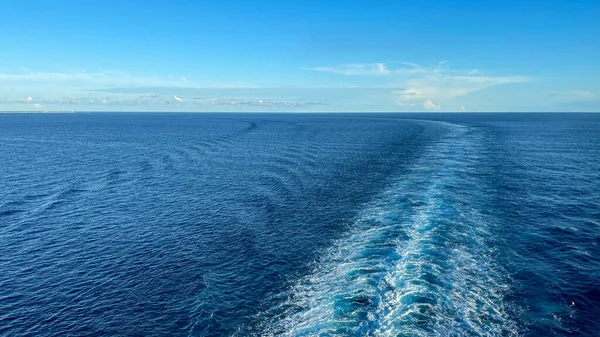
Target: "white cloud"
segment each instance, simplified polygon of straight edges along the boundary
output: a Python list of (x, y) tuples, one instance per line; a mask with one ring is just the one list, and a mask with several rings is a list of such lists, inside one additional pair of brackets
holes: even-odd
[(305, 68), (306, 70), (310, 70), (322, 72), (326, 72), (343, 75), (350, 76), (366, 76), (370, 75), (381, 76), (386, 76), (391, 74), (391, 72), (384, 63), (375, 63), (371, 64), (350, 64), (331, 67), (321, 67)]
[(459, 111), (466, 111), (466, 110), (465, 106), (461, 105), (459, 109), (461, 110)]
[(525, 76), (496, 76), (486, 75), (478, 69), (460, 70), (451, 69), (447, 61), (443, 61), (434, 66), (425, 67), (415, 63), (401, 62), (399, 67), (391, 68), (383, 63), (341, 65), (340, 66), (307, 68), (307, 69), (349, 76), (385, 76), (393, 82), (394, 87), (405, 88), (391, 92), (397, 104), (408, 101), (441, 100), (449, 100), (489, 87), (502, 84), (530, 82), (532, 78)]
[[(70, 72), (37, 72), (27, 69), (20, 69), (14, 72), (6, 72), (0, 73), (0, 101), (3, 109), (14, 110), (23, 110), (28, 108), (25, 104), (33, 102), (43, 104), (44, 109), (52, 110), (71, 109), (87, 110), (91, 104), (95, 109), (116, 110), (134, 110), (134, 106), (146, 109), (154, 109), (161, 110), (165, 109), (165, 101), (173, 103), (172, 95), (179, 90), (189, 91), (198, 89), (231, 90), (244, 90), (256, 87), (250, 84), (239, 82), (228, 83), (222, 82), (205, 83), (189, 80), (183, 77), (168, 76), (164, 77), (139, 76), (124, 72), (88, 72), (84, 71)], [(163, 99), (150, 102), (149, 98), (139, 99), (138, 94), (152, 92), (152, 90), (163, 90)]]
[(496, 85), (514, 83), (523, 83), (531, 81), (532, 78), (524, 76), (482, 76), (480, 71), (469, 71), (453, 70), (448, 67), (446, 63), (442, 63), (436, 67), (432, 68), (419, 67), (412, 70), (412, 76), (399, 79), (405, 89), (392, 92), (397, 101), (404, 101), (430, 99), (445, 100), (450, 100), (456, 97), (463, 96), (475, 91)]
[(500, 84), (517, 83), (529, 82), (531, 79), (527, 77), (519, 76), (493, 77), (479, 76), (470, 76), (447, 74), (443, 74), (429, 75), (408, 80), (404, 83), (405, 89), (392, 92), (397, 96), (398, 100), (407, 100), (428, 98), (447, 99), (452, 99), (456, 97), (465, 95), (478, 90)]
[[(494, 75), (469, 68), (465, 70), (453, 70), (446, 61), (429, 67), (406, 61), (392, 64), (376, 63), (307, 68), (314, 71), (338, 74), (343, 83), (332, 86), (322, 82), (318, 85), (304, 86), (300, 84), (277, 85), (257, 87), (244, 83), (203, 83), (181, 77), (168, 76), (164, 77), (138, 76), (124, 72), (35, 72), (24, 68), (12, 73), (0, 73), (0, 103), (4, 104), (6, 109), (20, 109), (31, 108), (33, 103), (42, 104), (45, 109), (92, 109), (132, 110), (136, 107), (160, 110), (200, 110), (223, 106), (223, 111), (235, 105), (237, 110), (259, 107), (304, 107), (308, 110), (355, 111), (381, 111), (420, 110), (426, 104), (433, 110), (456, 108), (461, 104), (448, 101), (481, 89), (501, 84), (526, 82), (532, 79), (522, 76), (506, 76)], [(474, 110), (481, 109), (467, 98), (459, 100)], [(589, 97), (590, 92), (572, 92), (571, 96)], [(539, 93), (548, 98), (549, 91)], [(207, 99), (191, 99), (200, 95)], [(309, 102), (325, 102), (328, 104), (314, 104)], [(236, 98), (228, 101), (222, 97)], [(215, 101), (207, 102), (214, 97)]]
[(440, 105), (435, 104), (432, 100), (428, 100), (424, 103), (424, 107), (425, 109), (430, 111), (434, 110), (436, 111), (441, 109)]

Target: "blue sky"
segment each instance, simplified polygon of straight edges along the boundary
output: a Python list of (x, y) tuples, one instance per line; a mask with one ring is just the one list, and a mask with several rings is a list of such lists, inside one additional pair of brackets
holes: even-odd
[(0, 4), (0, 110), (157, 111), (600, 111), (600, 0), (495, 1), (335, 1), (291, 0), (283, 1), (231, 0), (227, 1), (157, 0), (2, 0)]

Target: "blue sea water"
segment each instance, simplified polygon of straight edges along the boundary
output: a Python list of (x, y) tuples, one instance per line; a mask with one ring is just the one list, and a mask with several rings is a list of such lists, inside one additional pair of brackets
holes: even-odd
[(0, 336), (542, 336), (600, 336), (600, 114), (184, 114), (80, 113), (76, 114), (0, 114)]

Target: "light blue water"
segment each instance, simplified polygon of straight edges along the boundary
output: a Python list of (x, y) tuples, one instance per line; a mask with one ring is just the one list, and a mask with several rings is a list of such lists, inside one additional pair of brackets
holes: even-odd
[(0, 115), (0, 335), (248, 336), (500, 336), (599, 335), (600, 303), (600, 116), (580, 114), (403, 115), (75, 114), (67, 115)]

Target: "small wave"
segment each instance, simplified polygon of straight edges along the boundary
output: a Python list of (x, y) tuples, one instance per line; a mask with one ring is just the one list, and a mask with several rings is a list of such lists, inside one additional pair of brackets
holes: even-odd
[(16, 214), (21, 213), (24, 211), (20, 209), (8, 209), (6, 210), (0, 210), (0, 216), (8, 216)]
[(258, 123), (256, 122), (251, 121), (247, 121), (245, 122), (249, 125), (248, 126), (247, 128), (243, 130), (243, 133), (247, 133), (255, 131), (258, 127)]

